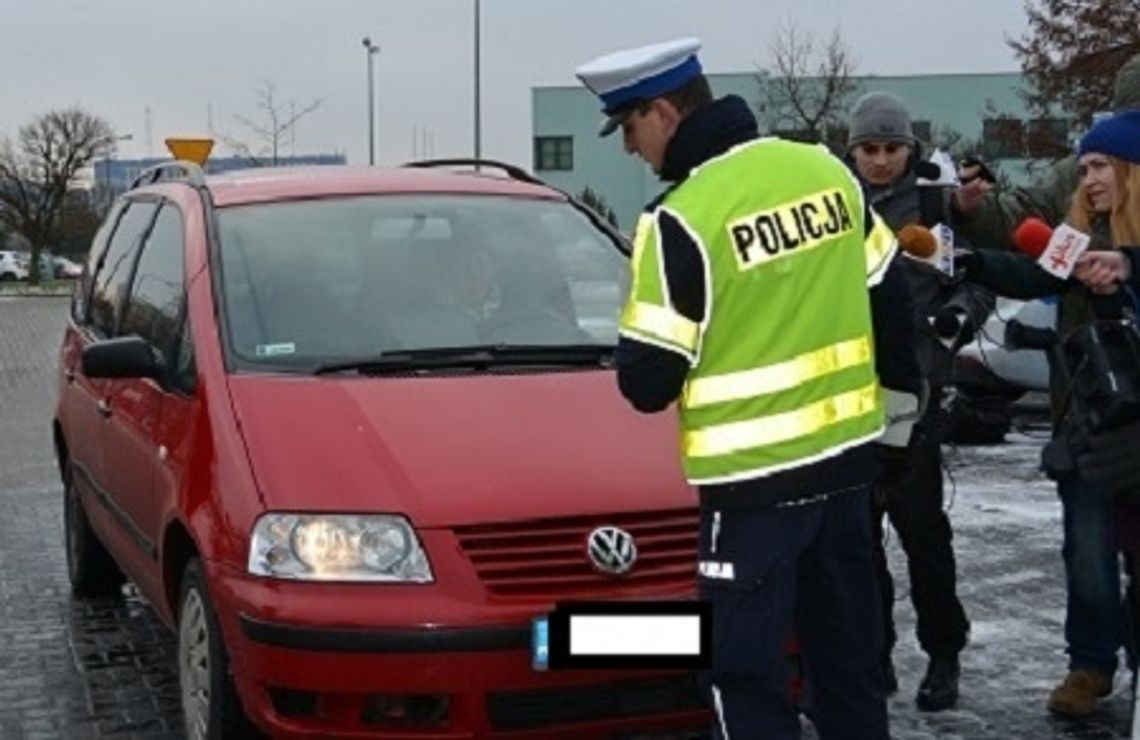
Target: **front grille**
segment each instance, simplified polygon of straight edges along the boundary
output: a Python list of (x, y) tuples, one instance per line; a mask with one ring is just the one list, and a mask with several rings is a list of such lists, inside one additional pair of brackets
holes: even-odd
[[(548, 600), (606, 597), (620, 590), (623, 595), (695, 588), (698, 515), (694, 509), (577, 517), (459, 528), (456, 532), (464, 552), (473, 564), (480, 579), (489, 591), (497, 596)], [(620, 527), (632, 535), (638, 551), (637, 559), (630, 572), (617, 577), (597, 572), (587, 554), (587, 538), (594, 529), (604, 526)]]
[(677, 676), (626, 682), (553, 689), (493, 692), (487, 695), (487, 713), (493, 729), (503, 731), (532, 729), (596, 721), (669, 715), (702, 709), (706, 706), (693, 674), (682, 674)]

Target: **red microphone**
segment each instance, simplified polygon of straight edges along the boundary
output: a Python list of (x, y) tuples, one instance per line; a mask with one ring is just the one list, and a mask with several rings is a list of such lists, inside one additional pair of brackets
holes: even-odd
[(1053, 234), (1053, 229), (1043, 221), (1036, 218), (1027, 218), (1018, 226), (1013, 235), (1013, 240), (1018, 250), (1036, 259), (1040, 258), (1048, 246)]

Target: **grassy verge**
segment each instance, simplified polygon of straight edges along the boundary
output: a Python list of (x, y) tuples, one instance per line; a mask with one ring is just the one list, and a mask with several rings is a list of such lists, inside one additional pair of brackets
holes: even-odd
[(31, 286), (24, 282), (0, 282), (0, 296), (71, 296), (74, 284), (74, 280), (46, 280), (35, 286)]

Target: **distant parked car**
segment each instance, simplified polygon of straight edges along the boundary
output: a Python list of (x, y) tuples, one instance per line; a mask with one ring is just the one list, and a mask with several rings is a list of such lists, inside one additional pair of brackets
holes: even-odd
[[(39, 262), (39, 277), (40, 281), (53, 279), (55, 276), (55, 269), (53, 258), (49, 252), (44, 251), (40, 253)], [(26, 251), (14, 252), (17, 260), (27, 273), (31, 273), (31, 253)]]
[(5, 282), (24, 280), (28, 278), (28, 271), (26, 265), (19, 258), (17, 253), (12, 251), (0, 251), (0, 281)]
[(54, 277), (58, 279), (72, 279), (80, 277), (84, 267), (79, 263), (65, 257), (57, 257), (52, 258), (53, 265)]
[(950, 404), (948, 440), (958, 444), (990, 444), (1002, 442), (1011, 425), (1013, 403), (1030, 391), (1047, 391), (1049, 387), (1049, 369), (1046, 354), (1036, 350), (1015, 350), (1005, 345), (1005, 329), (1008, 322), (1015, 319), (1024, 325), (1042, 328), (1053, 328), (1056, 322), (1056, 301), (1053, 297), (1025, 302), (999, 297), (996, 307), (973, 342), (962, 348), (956, 357), (955, 384), (957, 392)]

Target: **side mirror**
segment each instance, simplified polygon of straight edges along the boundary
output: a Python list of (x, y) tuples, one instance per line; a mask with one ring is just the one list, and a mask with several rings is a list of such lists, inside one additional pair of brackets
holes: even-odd
[(134, 335), (95, 342), (84, 349), (81, 358), (81, 367), (84, 375), (93, 378), (147, 378), (160, 379), (163, 370), (158, 356), (152, 347), (140, 337)]

